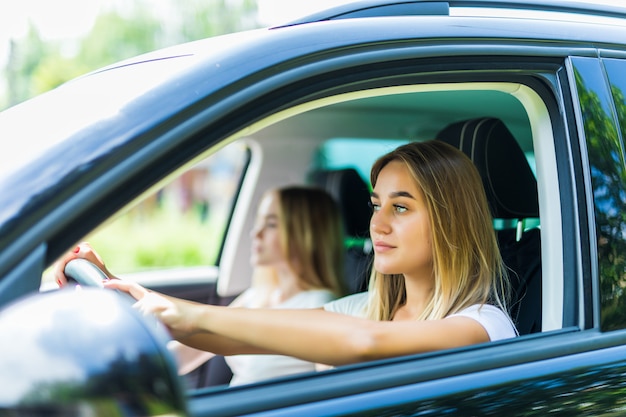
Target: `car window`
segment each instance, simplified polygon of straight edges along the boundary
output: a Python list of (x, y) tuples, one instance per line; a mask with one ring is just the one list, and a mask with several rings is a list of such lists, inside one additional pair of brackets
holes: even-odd
[[(535, 259), (537, 268), (549, 271), (550, 280), (544, 291), (546, 298), (544, 330), (562, 328), (562, 264), (549, 260), (562, 258), (560, 206), (552, 126), (542, 96), (525, 85), (502, 83), (414, 84), (403, 87), (373, 89), (340, 95), (315, 103), (306, 103), (304, 112), (294, 108), (287, 110), (288, 116), (275, 115), (277, 123), (264, 123), (261, 130), (250, 132), (250, 139), (256, 141), (264, 156), (261, 171), (267, 170), (267, 174), (262, 173), (257, 186), (263, 183), (264, 176), (286, 182), (305, 181), (310, 172), (321, 169), (332, 170), (355, 168), (365, 182), (369, 184), (369, 168), (378, 156), (401, 143), (413, 140), (425, 140), (434, 138), (448, 126), (468, 120), (496, 118), (502, 122), (519, 148), (528, 173), (537, 184), (533, 197), (541, 207), (541, 220), (537, 212), (519, 222), (517, 218), (495, 219), (494, 226), (499, 230), (519, 229), (541, 235), (544, 253), (552, 253), (549, 257), (540, 255), (538, 246), (531, 258)], [(510, 194), (520, 194), (515, 181), (511, 178), (507, 184)], [(303, 150), (317, 143), (308, 158)], [(276, 173), (278, 169), (290, 170), (290, 176)], [(284, 159), (285, 149), (289, 149), (289, 160)], [(232, 269), (243, 268), (241, 261)], [(294, 150), (299, 146), (300, 155)], [(504, 153), (501, 160), (507, 160)]]
[[(614, 120), (614, 101), (603, 80), (590, 74), (601, 73), (601, 64), (599, 60), (584, 58), (573, 58), (578, 101), (581, 109), (585, 140), (589, 157), (589, 171), (592, 189), (596, 239), (589, 242), (597, 248), (597, 266), (600, 286), (601, 308), (600, 327), (606, 330), (624, 328), (626, 324), (619, 306), (622, 290), (621, 281), (625, 265), (621, 255), (626, 247), (626, 240), (623, 234), (624, 223), (622, 217), (625, 207), (622, 192), (626, 178), (623, 160), (622, 144)], [(619, 95), (619, 84), (613, 84), (614, 94)], [(619, 79), (613, 72), (613, 80)]]
[[(250, 266), (247, 257), (250, 245), (248, 232), (252, 226), (255, 204), (265, 189), (286, 184), (307, 182), (310, 174), (319, 170), (337, 171), (352, 167), (369, 186), (369, 169), (378, 156), (408, 141), (438, 138), (441, 132), (456, 125), (478, 120), (491, 123), (499, 129), (495, 135), (485, 133), (495, 142), (508, 142), (507, 146), (497, 151), (495, 160), (509, 161), (508, 150), (516, 150), (527, 179), (536, 184), (530, 195), (516, 182), (517, 172), (497, 177), (504, 180), (506, 194), (517, 195), (516, 201), (535, 200), (535, 212), (518, 217), (495, 218), (494, 226), (499, 232), (507, 264), (514, 271), (511, 276), (516, 282), (517, 300), (526, 297), (524, 302), (516, 302), (513, 310), (524, 334), (559, 329), (563, 327), (563, 276), (561, 259), (563, 255), (559, 192), (552, 126), (543, 97), (526, 85), (460, 83), (416, 85), (390, 89), (381, 88), (338, 95), (319, 102), (307, 102), (302, 111), (298, 107), (285, 110), (286, 115), (276, 114), (259, 124), (260, 130), (247, 129), (245, 139), (252, 149), (251, 169), (247, 171), (237, 205), (244, 204), (246, 210), (236, 210), (238, 229), (229, 230), (228, 239), (234, 246), (227, 245), (220, 267), (220, 283), (230, 283), (221, 289), (224, 294), (236, 294), (249, 284)], [(353, 239), (347, 241), (346, 249), (358, 247)], [(247, 188), (248, 181), (254, 184), (253, 190)]]
[[(139, 204), (87, 238), (91, 242), (98, 247), (103, 256), (115, 263), (112, 267), (121, 273), (129, 273), (159, 268), (205, 265), (216, 265), (225, 229), (228, 224), (233, 204), (247, 159), (247, 150), (242, 144), (235, 144), (226, 147), (208, 158), (198, 163), (155, 192), (143, 199)], [(131, 238), (123, 240), (119, 239), (122, 234)]]
[(622, 255), (626, 250), (626, 217), (626, 196), (622, 193), (626, 186), (626, 169), (624, 163), (624, 139), (626, 132), (626, 76), (626, 60), (608, 59), (603, 60), (610, 85), (610, 93), (602, 83), (591, 83), (587, 72), (597, 70), (598, 61), (580, 59), (576, 61), (578, 95), (582, 109), (589, 158), (594, 200), (601, 299), (601, 327), (605, 330), (626, 328), (626, 317), (623, 313), (626, 300), (623, 288), (623, 273), (626, 268), (626, 260)]
[[(119, 276), (128, 276), (146, 271), (154, 276), (160, 270), (214, 266), (218, 264), (225, 231), (229, 223), (235, 199), (239, 191), (239, 186), (249, 158), (249, 149), (240, 142), (227, 146), (197, 163), (147, 195), (134, 205), (84, 238), (107, 260), (107, 266)], [(48, 273), (43, 276), (47, 284), (51, 279)]]
[(316, 165), (315, 169), (336, 170), (346, 168), (355, 168), (364, 181), (369, 182), (369, 175), (370, 169), (376, 159), (381, 155), (391, 150), (396, 147), (408, 142), (407, 140), (387, 139), (347, 138), (331, 138), (322, 145), (315, 156), (316, 161)]

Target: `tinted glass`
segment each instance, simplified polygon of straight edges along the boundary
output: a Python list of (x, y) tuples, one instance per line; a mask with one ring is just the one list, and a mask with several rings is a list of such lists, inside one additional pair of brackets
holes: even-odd
[(370, 184), (370, 170), (373, 164), (378, 157), (403, 144), (407, 143), (407, 140), (392, 140), (388, 139), (374, 140), (370, 138), (333, 138), (324, 143), (316, 155), (316, 169), (334, 169), (352, 168), (356, 169), (366, 183)]
[[(624, 159), (620, 132), (616, 129), (614, 97), (622, 96), (618, 108), (623, 112), (624, 101), (620, 86), (614, 82), (621, 78), (624, 83), (622, 74), (614, 74), (613, 86), (613, 98), (606, 86), (603, 71), (599, 60), (585, 58), (573, 59), (578, 95), (582, 111), (592, 182), (596, 226), (601, 304), (601, 327), (605, 330), (617, 329), (626, 327), (626, 295), (623, 290), (626, 265), (626, 224), (626, 174), (624, 168)], [(622, 66), (621, 72), (626, 69)]]
[[(612, 233), (613, 245), (605, 256), (609, 259), (607, 263), (608, 268), (606, 278), (603, 282), (604, 293), (610, 294), (603, 303), (603, 322), (609, 327), (626, 327), (626, 294), (624, 293), (626, 265), (626, 260), (624, 256), (626, 252), (625, 236), (626, 214), (625, 206), (626, 196), (624, 184), (626, 180), (623, 168), (620, 172), (620, 183), (621, 187), (611, 190), (612, 198), (617, 202), (614, 210), (611, 211), (611, 216), (607, 218), (607, 226)], [(626, 60), (608, 59), (604, 62), (610, 86), (614, 107), (614, 112), (618, 125), (618, 134), (622, 151), (624, 150), (624, 139), (626, 135)]]

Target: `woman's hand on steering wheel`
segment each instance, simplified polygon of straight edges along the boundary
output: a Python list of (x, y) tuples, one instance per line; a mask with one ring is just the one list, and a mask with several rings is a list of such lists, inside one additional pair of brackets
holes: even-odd
[(68, 253), (55, 263), (53, 271), (54, 277), (58, 285), (61, 287), (68, 283), (68, 278), (65, 273), (66, 264), (75, 259), (84, 259), (90, 262), (100, 269), (108, 279), (115, 278), (107, 269), (102, 259), (87, 242), (82, 242), (72, 251)]

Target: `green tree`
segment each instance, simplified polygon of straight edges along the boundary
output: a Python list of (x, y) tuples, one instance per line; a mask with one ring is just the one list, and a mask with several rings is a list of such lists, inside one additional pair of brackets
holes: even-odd
[(171, 1), (159, 4), (165, 9), (155, 9), (154, 2), (147, 0), (136, 0), (132, 3), (125, 3), (123, 9), (107, 11), (98, 16), (90, 32), (71, 46), (69, 54), (67, 44), (43, 41), (35, 27), (31, 27), (26, 37), (14, 41), (7, 66), (4, 70), (7, 82), (6, 97), (0, 97), (0, 108), (13, 105), (51, 89), (77, 76), (102, 67), (146, 52), (180, 43), (237, 31), (258, 27), (256, 0), (191, 0), (184, 2)]
[(142, 9), (136, 9), (130, 16), (123, 16), (116, 12), (107, 12), (98, 16), (92, 29), (81, 41), (75, 61), (80, 63), (93, 70), (110, 64), (161, 47), (162, 27), (157, 18), (148, 13), (142, 13)]
[(55, 46), (42, 40), (38, 30), (30, 23), (26, 36), (20, 40), (11, 40), (8, 63), (5, 69), (6, 89), (5, 105), (10, 106), (16, 104), (37, 93), (31, 80), (32, 75), (41, 63), (43, 57), (59, 54)]
[(215, 0), (211, 1), (195, 0), (188, 0), (180, 10), (180, 22), (182, 23), (179, 31), (180, 37), (180, 42), (196, 39), (200, 39), (257, 27), (257, 8), (255, 0)]

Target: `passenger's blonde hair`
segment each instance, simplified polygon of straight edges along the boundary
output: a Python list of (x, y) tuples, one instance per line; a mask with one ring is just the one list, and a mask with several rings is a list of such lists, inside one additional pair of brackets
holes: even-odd
[(338, 296), (345, 294), (343, 277), (344, 267), (344, 242), (343, 225), (339, 208), (333, 197), (321, 188), (302, 186), (289, 186), (272, 190), (277, 196), (279, 211), (279, 220), (281, 235), (282, 250), (293, 271), (299, 275), (305, 287), (310, 288), (328, 288)]
[[(432, 254), (435, 283), (431, 298), (419, 319), (423, 320), (444, 318), (474, 304), (492, 303), (507, 312), (508, 279), (495, 236), (491, 215), (480, 175), (471, 160), (459, 150), (441, 141), (413, 142), (399, 147), (378, 159), (371, 169), (371, 182), (374, 187), (382, 169), (392, 161), (399, 161), (405, 164), (423, 195), (429, 215), (432, 234)], [(406, 301), (405, 281), (403, 275), (384, 275), (373, 270), (370, 282), (370, 301), (368, 305), (368, 317), (377, 320), (391, 320), (396, 312)]]

